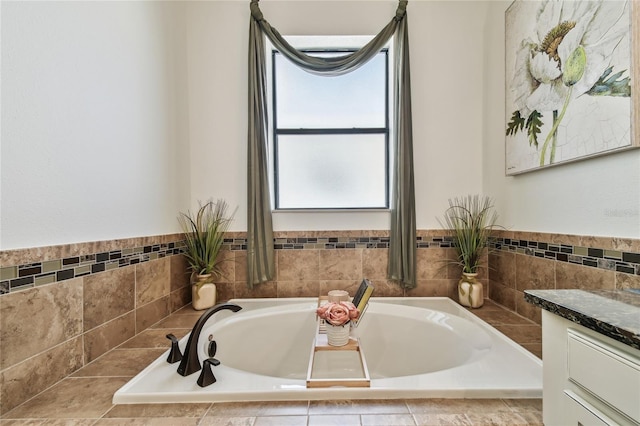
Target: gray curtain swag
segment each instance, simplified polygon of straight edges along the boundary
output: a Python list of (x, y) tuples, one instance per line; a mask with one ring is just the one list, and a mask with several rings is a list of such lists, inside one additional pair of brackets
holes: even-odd
[(395, 77), (394, 92), (395, 132), (393, 138), (394, 159), (393, 168), (394, 185), (391, 203), (391, 215), (388, 278), (407, 288), (415, 287), (416, 230), (411, 115), (408, 27), (406, 12), (407, 0), (400, 0), (395, 17), (370, 42), (357, 51), (343, 56), (323, 58), (310, 56), (293, 48), (264, 18), (256, 0), (250, 2), (251, 15), (249, 45), (248, 196), (247, 263), (247, 285), (251, 288), (256, 284), (272, 280), (274, 276), (274, 255), (272, 223), (268, 180), (266, 70), (264, 44), (265, 34), (280, 53), (306, 71), (319, 75), (332, 76), (348, 73), (362, 66), (376, 55), (394, 34), (395, 36)]

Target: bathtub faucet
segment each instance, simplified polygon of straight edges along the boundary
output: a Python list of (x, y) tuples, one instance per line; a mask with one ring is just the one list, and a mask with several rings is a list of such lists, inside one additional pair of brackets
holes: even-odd
[(230, 310), (234, 312), (237, 312), (242, 309), (240, 306), (233, 304), (219, 304), (214, 306), (203, 313), (194, 326), (192, 331), (189, 337), (185, 351), (177, 371), (181, 376), (187, 376), (201, 369), (198, 353), (198, 343), (201, 332), (207, 320), (218, 311), (225, 310)]

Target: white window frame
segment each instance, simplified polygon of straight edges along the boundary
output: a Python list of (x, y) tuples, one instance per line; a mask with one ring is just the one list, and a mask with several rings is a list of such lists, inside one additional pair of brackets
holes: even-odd
[[(386, 87), (387, 91), (386, 122), (387, 136), (386, 169), (386, 206), (371, 208), (364, 207), (358, 208), (298, 208), (294, 209), (276, 208), (275, 192), (275, 140), (274, 118), (273, 67), (273, 57), (272, 52), (277, 49), (266, 39), (266, 56), (268, 111), (269, 126), (268, 131), (269, 175), (271, 204), (273, 213), (305, 213), (360, 212), (377, 213), (381, 212), (388, 213), (390, 209), (390, 202), (392, 195), (393, 182), (392, 166), (393, 160), (392, 137), (394, 131), (392, 103), (394, 74), (393, 73), (393, 43), (389, 42), (383, 48), (387, 53), (387, 78)], [(286, 36), (287, 41), (298, 50), (331, 50), (358, 49), (371, 40), (374, 36)]]

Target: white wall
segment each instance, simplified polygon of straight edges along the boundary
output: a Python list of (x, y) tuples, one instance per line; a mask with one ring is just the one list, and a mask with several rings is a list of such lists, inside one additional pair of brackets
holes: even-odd
[(170, 2), (14, 2), (2, 1), (2, 139), (0, 248), (9, 249), (169, 233), (177, 231), (176, 213), (189, 206), (187, 110), (186, 96), (185, 19), (183, 5)]
[(501, 216), (501, 223), (511, 229), (525, 231), (631, 238), (640, 238), (640, 150), (628, 151), (572, 163), (511, 177), (504, 177), (505, 114), (504, 27), (504, 12), (511, 2), (490, 1), (485, 44), (485, 93), (483, 115), (486, 126), (484, 130), (484, 172), (483, 179), (485, 191), (496, 197), (496, 203)]
[[(176, 213), (209, 198), (224, 198), (239, 209), (232, 229), (246, 230), (246, 140), (248, 1), (220, 0), (195, 2), (1, 2), (2, 67), (0, 249), (7, 249), (177, 232)], [(418, 229), (435, 229), (449, 197), (482, 192), (495, 197), (502, 224), (515, 230), (640, 238), (640, 149), (512, 177), (504, 177), (504, 11), (511, 2), (413, 0), (408, 7), (410, 32)], [(292, 1), (269, 0), (260, 3), (267, 19), (285, 35), (376, 34), (393, 16), (397, 1)], [(275, 214), (275, 230), (388, 229), (387, 213)]]
[[(419, 228), (438, 228), (436, 216), (441, 216), (449, 197), (482, 191), (482, 114), (483, 33), (487, 2), (412, 1), (408, 5), (412, 73), (417, 222)], [(237, 230), (246, 230), (246, 165), (247, 55), (249, 12), (248, 2), (238, 1), (213, 1), (188, 3), (189, 100), (192, 159), (191, 190), (192, 200), (222, 197), (240, 208), (234, 226)], [(273, 1), (259, 3), (266, 19), (284, 35), (375, 35), (394, 17), (397, 1)], [(283, 230), (388, 229), (388, 213), (274, 213), (274, 229)]]

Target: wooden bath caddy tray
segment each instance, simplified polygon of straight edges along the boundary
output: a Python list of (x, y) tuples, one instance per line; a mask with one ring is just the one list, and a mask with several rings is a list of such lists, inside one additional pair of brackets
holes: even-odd
[(328, 344), (322, 320), (318, 320), (317, 330), (312, 345), (308, 367), (306, 383), (306, 388), (318, 388), (339, 386), (344, 387), (370, 387), (370, 379), (365, 357), (358, 339), (351, 337), (345, 346), (332, 346)]

